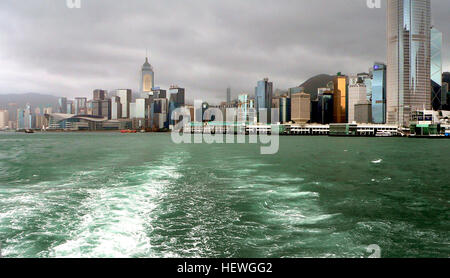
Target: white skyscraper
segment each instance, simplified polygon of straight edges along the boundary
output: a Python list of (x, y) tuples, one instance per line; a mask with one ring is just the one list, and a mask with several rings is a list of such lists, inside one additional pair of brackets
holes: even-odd
[(131, 89), (119, 89), (117, 90), (116, 91), (116, 96), (120, 98), (120, 102), (122, 106), (121, 109), (121, 118), (130, 118), (130, 105), (132, 98), (132, 93)]

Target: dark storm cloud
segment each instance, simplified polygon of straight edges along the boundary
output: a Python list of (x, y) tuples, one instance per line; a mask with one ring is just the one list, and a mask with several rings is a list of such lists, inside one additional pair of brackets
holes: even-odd
[[(385, 5), (380, 9), (368, 9), (365, 0), (239, 0), (178, 0), (151, 1), (145, 0), (82, 0), (82, 9), (67, 9), (65, 0), (3, 0), (0, 4), (0, 58), (2, 62), (0, 69), (0, 93), (19, 92), (39, 92), (72, 97), (78, 95), (90, 96), (92, 89), (138, 88), (138, 74), (140, 65), (144, 62), (145, 48), (150, 50), (150, 61), (155, 70), (155, 82), (162, 87), (177, 84), (186, 88), (189, 99), (201, 97), (210, 101), (224, 100), (227, 86), (232, 86), (234, 96), (243, 91), (252, 93), (257, 80), (268, 76), (274, 83), (274, 87), (282, 89), (298, 85), (315, 74), (343, 72), (350, 73), (366, 71), (374, 61), (385, 61)], [(448, 37), (450, 0), (433, 0), (433, 24), (444, 33), (444, 69), (450, 70)]]

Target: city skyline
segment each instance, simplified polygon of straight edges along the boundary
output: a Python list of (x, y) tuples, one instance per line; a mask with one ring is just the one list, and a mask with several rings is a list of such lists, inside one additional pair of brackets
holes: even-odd
[[(366, 71), (375, 61), (386, 62), (385, 28), (386, 8), (384, 2), (381, 9), (369, 9), (364, 1), (354, 1), (352, 5), (339, 5), (338, 1), (316, 1), (312, 3), (286, 1), (257, 6), (256, 2), (238, 3), (224, 6), (198, 1), (179, 18), (185, 20), (184, 25), (174, 21), (173, 13), (164, 13), (170, 8), (160, 2), (152, 8), (165, 16), (152, 18), (143, 16), (146, 6), (139, 1), (133, 1), (125, 8), (102, 1), (92, 1), (85, 3), (81, 9), (68, 9), (63, 1), (44, 1), (40, 3), (23, 3), (0, 4), (3, 10), (13, 9), (14, 13), (0, 20), (6, 42), (0, 47), (6, 66), (0, 70), (0, 93), (21, 93), (32, 92), (45, 93), (72, 98), (76, 96), (90, 96), (93, 89), (102, 88), (110, 90), (126, 87), (138, 92), (139, 78), (135, 64), (141, 64), (146, 48), (150, 48), (149, 61), (155, 70), (155, 85), (166, 89), (172, 84), (183, 86), (188, 91), (190, 99), (198, 98), (213, 102), (224, 101), (224, 90), (229, 86), (233, 88), (233, 99), (243, 91), (251, 94), (256, 81), (268, 76), (274, 83), (274, 88), (285, 89), (296, 86), (316, 74), (342, 72), (348, 74)], [(450, 70), (448, 36), (449, 30), (445, 29), (446, 1), (434, 0), (432, 4), (432, 22), (443, 34), (443, 71)], [(122, 40), (103, 31), (120, 9), (122, 19), (126, 19), (126, 15), (136, 19), (128, 21), (118, 20), (120, 29), (129, 29), (129, 33), (112, 31), (123, 35)], [(319, 11), (324, 15), (332, 11), (334, 16), (322, 16), (320, 20), (308, 20), (309, 13), (301, 9), (295, 14), (291, 9), (302, 5), (313, 11)], [(263, 22), (254, 16), (272, 12), (283, 15), (283, 20), (270, 18)], [(239, 9), (243, 14), (237, 22), (225, 20), (234, 18), (227, 13)], [(358, 34), (362, 29), (374, 35), (358, 42)], [(274, 28), (285, 31), (277, 34), (263, 32), (267, 37), (258, 37), (263, 29), (270, 30)], [(86, 19), (98, 10), (103, 10), (95, 22)], [(202, 13), (197, 19), (190, 18), (195, 7)], [(156, 25), (140, 26), (159, 18)], [(26, 36), (27, 32), (37, 32), (43, 36)], [(328, 24), (337, 18), (339, 22), (338, 27)], [(195, 29), (206, 22), (211, 22), (209, 27)], [(62, 38), (59, 43), (51, 43), (53, 37)], [(327, 39), (337, 42), (333, 47), (326, 43)], [(224, 49), (215, 47), (219, 43), (229, 47)], [(341, 15), (353, 14), (352, 21)], [(311, 35), (300, 27), (309, 27)], [(231, 39), (239, 35), (243, 39), (236, 41)], [(85, 38), (72, 44), (68, 43), (78, 38)], [(132, 36), (146, 34), (144, 39)], [(12, 26), (19, 32), (11, 34)], [(167, 47), (171, 41), (176, 47)], [(313, 30), (320, 31), (320, 35), (314, 34)], [(257, 33), (247, 38), (251, 31)], [(81, 26), (77, 27), (81, 20), (85, 20)], [(84, 28), (90, 24), (96, 28)], [(239, 27), (239, 22), (248, 24)], [(353, 24), (359, 18), (360, 24)], [(326, 49), (327, 55), (320, 55)], [(29, 14), (38, 11), (39, 15)], [(26, 66), (28, 71), (20, 70)]]

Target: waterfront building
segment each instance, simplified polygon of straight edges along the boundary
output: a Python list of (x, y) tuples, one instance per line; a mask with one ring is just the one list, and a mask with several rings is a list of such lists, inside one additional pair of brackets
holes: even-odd
[(100, 116), (104, 117), (108, 119), (111, 119), (111, 99), (105, 99), (101, 101), (101, 112)]
[(450, 98), (449, 83), (443, 82), (442, 89), (442, 102), (443, 106), (442, 109), (445, 110), (450, 110)]
[(32, 118), (31, 107), (28, 103), (24, 109), (17, 109), (17, 129), (31, 129), (33, 125), (32, 122)]
[(117, 97), (111, 97), (111, 120), (117, 120), (122, 118), (122, 106), (120, 102), (120, 97), (116, 96)]
[(333, 93), (333, 118), (335, 123), (347, 123), (347, 76), (339, 74), (334, 78), (333, 83), (334, 92)]
[(150, 118), (150, 99), (148, 98), (138, 98), (140, 99), (136, 99), (135, 105), (136, 111), (136, 118), (141, 119), (146, 119)]
[(12, 128), (8, 126), (9, 120), (9, 111), (7, 110), (0, 110), (0, 129), (6, 129), (7, 127)]
[(425, 136), (432, 135), (436, 135), (440, 132), (438, 126), (440, 123), (439, 111), (429, 110), (417, 110), (413, 112), (411, 112), (410, 127), (411, 134), (416, 135), (422, 135), (420, 136), (427, 135)]
[(439, 30), (432, 26), (431, 33), (431, 39), (430, 43), (431, 53), (430, 63), (431, 85), (431, 104), (433, 110), (440, 110), (446, 103), (442, 100), (446, 99), (446, 91), (444, 95), (442, 88), (442, 34)]
[(67, 112), (67, 99), (66, 97), (62, 97), (58, 99), (58, 110), (57, 108), (58, 113), (62, 113), (66, 114)]
[(422, 109), (431, 109), (430, 61), (431, 21), (431, 0), (391, 0), (387, 2), (387, 40), (388, 44), (387, 49), (387, 122), (393, 124), (404, 126), (409, 126), (410, 115), (414, 111)]
[(310, 123), (318, 123), (319, 121), (320, 116), (319, 109), (319, 101), (318, 97), (315, 99), (310, 101), (310, 108), (311, 106), (310, 112), (311, 110), (310, 117)]
[(279, 103), (279, 111), (280, 115), (279, 118), (281, 123), (286, 123), (291, 121), (291, 98), (285, 97), (281, 97)]
[(136, 103), (130, 103), (129, 108), (129, 117), (127, 118), (132, 119), (136, 118)]
[(315, 122), (322, 124), (328, 124), (333, 122), (333, 92), (329, 90), (324, 92), (320, 95), (318, 96), (317, 107), (318, 105), (317, 111), (318, 115), (315, 120)]
[(306, 123), (311, 120), (310, 119), (311, 113), (310, 95), (305, 93), (296, 93), (291, 96), (291, 120), (295, 122), (296, 123)]
[(17, 118), (17, 125), (16, 123), (17, 129), (25, 129), (25, 110), (20, 108), (18, 109), (17, 110), (17, 115), (16, 120)]
[[(273, 84), (271, 81), (270, 83), (268, 78), (264, 78), (263, 80), (257, 82), (257, 87), (255, 87), (255, 95), (257, 115), (257, 121), (260, 123), (271, 123), (271, 112), (273, 92)], [(265, 109), (267, 114), (267, 119), (263, 119), (260, 115), (261, 110)]]
[(168, 128), (168, 99), (166, 98), (158, 98), (153, 101), (153, 111), (152, 118), (153, 126), (159, 129), (166, 128)]
[(91, 102), (92, 108), (92, 112), (91, 114), (95, 116), (100, 116), (101, 114), (101, 102), (98, 100), (92, 100)]
[(32, 119), (32, 115), (31, 108), (30, 104), (27, 104), (24, 111), (24, 128), (27, 129), (31, 129), (33, 128)]
[(146, 93), (151, 93), (151, 92), (154, 87), (154, 73), (153, 68), (149, 62), (147, 57), (146, 56), (145, 62), (142, 66), (141, 68), (140, 77), (140, 85), (139, 87), (140, 91), (139, 91), (141, 94)]
[(94, 100), (90, 103), (92, 103), (92, 115), (97, 116), (106, 117), (104, 118), (111, 119), (112, 117), (112, 113), (111, 109), (112, 104), (111, 99), (105, 99), (101, 100)]
[(154, 113), (167, 114), (168, 112), (168, 102), (167, 98), (159, 98), (154, 100)]
[(371, 99), (372, 107), (372, 122), (378, 124), (382, 124), (386, 123), (386, 65), (381, 63), (375, 63), (373, 67), (372, 92), (372, 101)]
[(74, 106), (74, 102), (71, 100), (67, 100), (66, 113), (69, 114), (75, 114)]
[(354, 105), (354, 122), (359, 123), (371, 123), (372, 121), (372, 110), (371, 103), (365, 99)]
[(42, 111), (41, 112), (41, 108), (37, 107), (34, 111), (33, 118), (33, 128), (40, 129), (45, 126), (47, 125), (45, 116), (42, 109)]
[(132, 100), (132, 90), (130, 89), (117, 89), (116, 92), (116, 96), (119, 97), (121, 105), (122, 105), (121, 110), (121, 118), (130, 118), (130, 104)]
[(86, 113), (83, 114), (87, 115), (93, 115), (93, 100), (88, 100), (87, 102), (86, 109)]
[(242, 123), (256, 123), (257, 119), (256, 111), (255, 110), (255, 102), (253, 98), (252, 100), (248, 94), (242, 94), (238, 96), (237, 113), (237, 122)]
[(171, 119), (172, 113), (175, 109), (183, 107), (185, 104), (185, 89), (180, 87), (176, 85), (171, 85), (168, 92), (169, 94), (169, 116), (168, 114), (169, 120), (169, 125), (175, 125), (178, 121), (179, 120)]
[(169, 89), (169, 94), (170, 100), (169, 98), (170, 103), (173, 103), (176, 108), (177, 108), (181, 107), (185, 105), (185, 89), (183, 88), (181, 88), (175, 85), (172, 85)]
[(87, 98), (83, 97), (76, 97), (75, 100), (75, 114), (78, 115), (87, 115)]
[(49, 129), (54, 130), (67, 130), (78, 131), (82, 130), (86, 131), (107, 130), (118, 130), (121, 125), (119, 121), (110, 121), (106, 118), (92, 115), (75, 115), (56, 113), (47, 114), (49, 124)]
[(357, 83), (354, 85), (349, 85), (348, 90), (348, 122), (351, 123), (356, 120), (355, 119), (355, 105), (364, 101), (367, 101), (367, 94), (366, 85), (363, 83)]
[(9, 121), (13, 121), (15, 126), (17, 123), (17, 113), (18, 105), (15, 103), (8, 103), (8, 108), (7, 108), (9, 112)]

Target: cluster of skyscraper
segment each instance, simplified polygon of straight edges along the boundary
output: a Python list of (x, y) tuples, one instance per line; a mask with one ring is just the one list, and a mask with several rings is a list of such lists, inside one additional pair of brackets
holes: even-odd
[(138, 96), (134, 96), (131, 89), (119, 89), (109, 92), (99, 89), (93, 91), (93, 100), (82, 97), (76, 98), (73, 102), (64, 97), (59, 99), (58, 114), (54, 114), (50, 115), (50, 127), (56, 129), (127, 129), (156, 130), (167, 129), (174, 120), (170, 119), (171, 111), (176, 109), (185, 105), (185, 89), (172, 85), (168, 91), (162, 89), (154, 86), (154, 71), (147, 58), (141, 69), (140, 84)]
[[(306, 92), (300, 87), (291, 88), (284, 94), (273, 95), (273, 83), (266, 78), (257, 82), (253, 98), (248, 94), (240, 94), (236, 100), (231, 100), (231, 88), (227, 88), (226, 102), (218, 106), (226, 119), (226, 108), (238, 108), (234, 121), (251, 123), (316, 123), (320, 124), (339, 123), (357, 123), (392, 124), (401, 127), (408, 127), (411, 119), (417, 111), (449, 109), (448, 79), (443, 82), (442, 65), (442, 33), (431, 25), (431, 0), (388, 0), (387, 5), (387, 64), (377, 62), (365, 73), (347, 76), (339, 73), (327, 84), (315, 92)], [(104, 90), (94, 90), (92, 100), (81, 97), (70, 100), (59, 98), (58, 113), (72, 116), (55, 116), (49, 120), (52, 128), (83, 128), (98, 129), (103, 118), (102, 128), (166, 129), (175, 124), (177, 119), (171, 119), (172, 111), (180, 107), (188, 107), (191, 111), (191, 120), (211, 121), (214, 117), (203, 113), (210, 107), (208, 103), (201, 103), (201, 109), (196, 112), (194, 107), (185, 105), (185, 89), (173, 86), (167, 91), (155, 86), (153, 69), (147, 58), (141, 69), (139, 96), (134, 98), (131, 89), (119, 89), (109, 93)], [(34, 128), (30, 106), (17, 112), (17, 128)], [(4, 122), (5, 115), (0, 110), (0, 117)]]
[(28, 104), (23, 108), (19, 108), (16, 103), (9, 103), (7, 109), (0, 110), (0, 130), (5, 129), (18, 129), (22, 130), (31, 129), (40, 129), (47, 124), (45, 114), (52, 114), (52, 108), (48, 106), (41, 106), (33, 108)]
[(267, 108), (270, 123), (270, 108), (280, 108), (280, 122), (313, 123), (356, 123), (394, 124), (398, 126), (408, 127), (412, 116), (419, 111), (435, 109), (435, 111), (449, 109), (449, 100), (448, 83), (443, 82), (442, 63), (442, 33), (431, 25), (431, 0), (389, 0), (387, 10), (387, 65), (383, 63), (375, 63), (368, 73), (363, 73), (353, 76), (346, 76), (338, 73), (334, 80), (324, 88), (319, 88), (315, 98), (315, 92), (305, 92), (299, 87), (289, 89), (288, 93), (279, 97), (272, 97), (272, 84), (264, 80), (258, 82), (255, 93), (256, 108)]

